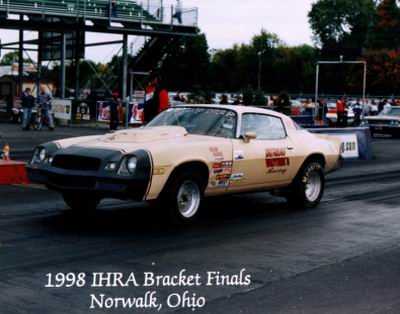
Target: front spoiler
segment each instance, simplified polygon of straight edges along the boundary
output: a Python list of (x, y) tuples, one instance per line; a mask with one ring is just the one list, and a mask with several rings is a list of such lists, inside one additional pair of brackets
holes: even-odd
[(149, 183), (148, 180), (128, 177), (130, 178), (111, 176), (107, 177), (97, 175), (96, 173), (81, 171), (71, 171), (50, 167), (45, 169), (31, 166), (29, 165), (27, 168), (28, 177), (31, 182), (44, 185), (50, 189), (61, 193), (68, 192), (78, 192), (82, 194), (95, 195), (101, 198), (115, 198), (117, 199), (141, 201), (145, 200)]

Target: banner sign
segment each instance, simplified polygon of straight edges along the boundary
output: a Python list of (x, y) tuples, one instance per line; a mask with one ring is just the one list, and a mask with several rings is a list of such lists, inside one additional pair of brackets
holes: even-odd
[(84, 102), (82, 102), (77, 105), (77, 107), (75, 119), (77, 120), (86, 121), (90, 121), (90, 108), (88, 104)]
[(340, 139), (341, 141), (341, 154), (344, 159), (354, 158), (358, 158), (360, 157), (358, 139), (356, 134), (336, 134), (332, 136), (334, 136)]
[(72, 100), (54, 99), (52, 101), (52, 110), (56, 119), (65, 120), (70, 121), (72, 117)]
[[(97, 121), (100, 122), (109, 122), (110, 120), (110, 106), (109, 101), (98, 101), (97, 104)], [(129, 118), (129, 123), (137, 125), (142, 123), (143, 110), (138, 109), (138, 103), (134, 103), (129, 105), (129, 111), (130, 109)], [(120, 123), (124, 123), (125, 121), (125, 108), (119, 108), (118, 113), (120, 119)]]

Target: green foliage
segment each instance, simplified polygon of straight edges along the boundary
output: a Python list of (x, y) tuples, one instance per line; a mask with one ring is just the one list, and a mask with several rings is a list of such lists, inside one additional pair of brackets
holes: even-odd
[(255, 99), (254, 92), (254, 91), (250, 86), (243, 91), (243, 104), (246, 106), (252, 106), (254, 103), (254, 97)]
[(336, 56), (341, 53), (354, 55), (360, 52), (367, 42), (369, 33), (375, 12), (375, 2), (371, 0), (320, 0), (312, 4), (312, 8), (309, 14), (309, 21), (314, 34), (315, 42), (329, 55), (335, 54)]
[[(19, 54), (18, 56), (18, 51), (14, 51), (16, 52), (10, 52), (5, 54), (2, 58), (0, 62), (0, 65), (11, 65), (16, 62), (18, 62)], [(24, 59), (24, 63), (27, 63), (31, 61), (27, 59)]]
[(199, 85), (206, 89), (211, 87), (209, 79), (210, 69), (211, 69), (208, 43), (204, 34), (193, 37), (189, 37), (176, 42), (173, 47), (171, 47), (167, 58), (163, 61), (162, 72), (163, 76), (168, 88), (175, 90), (193, 91), (194, 87)]

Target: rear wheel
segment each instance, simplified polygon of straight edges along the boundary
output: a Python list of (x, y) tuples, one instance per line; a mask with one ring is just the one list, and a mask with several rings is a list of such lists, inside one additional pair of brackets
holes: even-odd
[(87, 213), (94, 212), (97, 208), (100, 202), (100, 198), (90, 195), (79, 194), (73, 193), (63, 193), (63, 198), (65, 202), (72, 211), (77, 213), (79, 212), (83, 213)]
[(161, 203), (162, 206), (167, 206), (168, 210), (169, 216), (173, 223), (182, 224), (189, 224), (195, 221), (199, 217), (200, 213), (201, 205), (205, 188), (204, 180), (201, 176), (191, 172), (192, 171), (185, 170), (174, 175), (168, 184), (162, 196)]
[(291, 205), (303, 208), (313, 208), (317, 206), (320, 202), (323, 196), (325, 184), (325, 177), (322, 164), (317, 161), (312, 161), (303, 166), (299, 173), (292, 184), (289, 191), (287, 195), (288, 200)]

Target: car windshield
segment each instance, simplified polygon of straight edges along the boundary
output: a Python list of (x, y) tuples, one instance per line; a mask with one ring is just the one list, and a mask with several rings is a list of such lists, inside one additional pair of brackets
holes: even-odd
[(400, 116), (400, 108), (391, 108), (389, 109), (385, 109), (379, 114), (382, 115), (399, 116)]
[(181, 107), (177, 108), (172, 108), (163, 112), (148, 124), (147, 127), (166, 126), (179, 126), (183, 127), (191, 134), (211, 136), (227, 138), (234, 138), (236, 131), (237, 117), (236, 113), (230, 110), (213, 108), (193, 107)]

